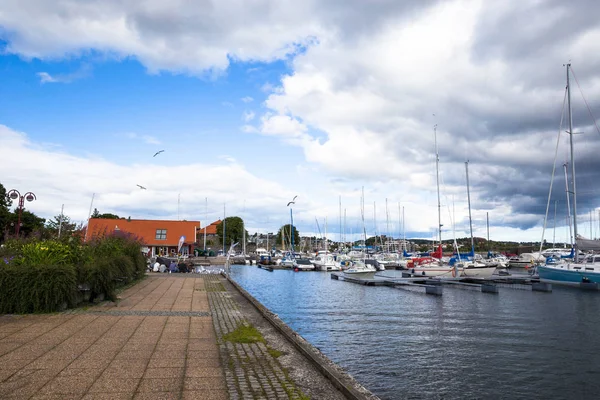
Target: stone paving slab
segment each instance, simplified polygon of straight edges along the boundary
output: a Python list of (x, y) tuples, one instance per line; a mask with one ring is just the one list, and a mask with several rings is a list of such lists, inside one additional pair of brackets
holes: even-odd
[[(31, 399), (198, 399), (206, 400), (243, 399), (310, 399), (307, 395), (315, 381), (304, 382), (297, 369), (279, 361), (289, 358), (295, 366), (302, 363), (285, 355), (281, 360), (271, 352), (276, 348), (283, 350), (281, 354), (294, 353), (290, 346), (279, 343), (246, 305), (241, 305), (242, 298), (223, 276), (218, 275), (182, 274), (152, 275), (120, 294), (117, 303), (105, 302), (93, 307), (77, 309), (50, 315), (0, 315), (0, 398)], [(255, 324), (268, 340), (264, 343), (232, 343), (223, 340), (223, 336), (246, 324)], [(313, 399), (343, 399), (339, 392), (330, 389), (327, 396), (313, 395)], [(327, 386), (327, 382), (317, 381), (317, 386)]]

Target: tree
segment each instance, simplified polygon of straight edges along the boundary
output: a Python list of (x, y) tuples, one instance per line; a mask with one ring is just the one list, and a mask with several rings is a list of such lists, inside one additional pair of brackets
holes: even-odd
[(94, 207), (94, 212), (92, 213), (91, 218), (113, 219), (122, 219), (118, 215), (110, 213), (106, 213), (100, 214), (98, 210), (95, 208)]
[(70, 235), (76, 230), (76, 222), (71, 221), (70, 217), (63, 214), (59, 214), (52, 219), (46, 222), (46, 228), (53, 237), (57, 237), (60, 229), (61, 236)]
[[(234, 243), (241, 243), (243, 239), (244, 231), (244, 225), (243, 220), (239, 217), (236, 216), (232, 217), (227, 217), (224, 221), (217, 225), (217, 234), (222, 244), (223, 242), (223, 222), (225, 223), (225, 233), (226, 237), (225, 244), (227, 246)], [(245, 232), (246, 238), (248, 238), (248, 231)]]
[[(10, 229), (11, 216), (10, 207), (12, 203), (11, 199), (6, 196), (7, 191), (4, 186), (0, 182), (0, 232), (2, 233), (7, 232), (7, 229)], [(5, 238), (3, 233), (0, 237), (0, 242)]]
[[(21, 226), (19, 230), (19, 236), (26, 237), (30, 235), (34, 232), (43, 230), (46, 219), (39, 217), (33, 213), (24, 209), (23, 208), (21, 216)], [(12, 213), (10, 215), (10, 221), (9, 234), (12, 234), (11, 229), (15, 230), (14, 227), (18, 222), (18, 208)]]
[[(285, 242), (285, 246), (291, 246), (290, 233), (292, 228), (291, 224), (286, 224), (280, 228), (277, 234), (276, 239), (276, 244), (282, 243), (282, 232), (284, 237)], [(294, 247), (296, 248), (300, 243), (300, 235), (298, 231), (294, 225), (293, 227)]]

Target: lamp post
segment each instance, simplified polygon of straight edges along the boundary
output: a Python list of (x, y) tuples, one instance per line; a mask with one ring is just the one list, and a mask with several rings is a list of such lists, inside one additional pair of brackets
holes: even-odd
[(24, 207), (24, 201), (26, 200), (29, 202), (36, 200), (35, 194), (31, 192), (28, 192), (23, 195), (21, 195), (19, 191), (13, 189), (7, 192), (7, 197), (13, 200), (19, 199), (18, 208), (18, 220), (17, 224), (15, 228), (15, 233), (17, 237), (19, 234), (21, 223), (21, 219), (22, 211)]
[(294, 240), (293, 223), (293, 219), (292, 204), (295, 204), (295, 200), (298, 196), (294, 196), (294, 198), (286, 205), (290, 207), (290, 228), (291, 244), (291, 248), (292, 256), (294, 253)]

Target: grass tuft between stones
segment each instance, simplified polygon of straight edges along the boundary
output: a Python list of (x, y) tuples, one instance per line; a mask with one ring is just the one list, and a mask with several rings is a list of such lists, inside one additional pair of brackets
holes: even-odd
[(265, 340), (261, 333), (252, 325), (239, 325), (235, 330), (223, 336), (223, 340), (235, 343), (256, 343), (258, 342), (265, 343)]

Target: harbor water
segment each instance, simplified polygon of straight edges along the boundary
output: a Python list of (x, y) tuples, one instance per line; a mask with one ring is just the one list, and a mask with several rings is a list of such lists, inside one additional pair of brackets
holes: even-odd
[[(236, 266), (231, 267), (231, 277), (292, 328), (382, 399), (470, 399), (483, 398), (530, 399), (600, 399), (600, 293), (554, 286), (552, 293), (533, 292), (529, 290), (501, 288), (499, 294), (486, 294), (478, 291), (444, 287), (443, 296), (432, 296), (419, 292), (380, 286), (365, 286), (331, 279), (329, 272), (294, 272), (290, 270), (265, 271), (252, 266)], [(384, 271), (386, 276), (398, 276), (400, 271)]]

